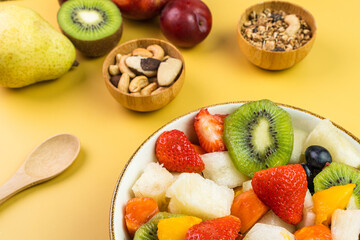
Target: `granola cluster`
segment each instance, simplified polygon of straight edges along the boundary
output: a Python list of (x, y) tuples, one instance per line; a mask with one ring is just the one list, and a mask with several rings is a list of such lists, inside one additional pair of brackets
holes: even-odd
[(296, 49), (306, 44), (312, 37), (311, 29), (305, 21), (298, 16), (293, 14), (287, 14), (283, 11), (277, 11), (266, 9), (260, 13), (253, 11), (249, 14), (248, 19), (241, 27), (241, 32), (244, 38), (256, 47), (262, 49), (270, 51), (288, 51)]

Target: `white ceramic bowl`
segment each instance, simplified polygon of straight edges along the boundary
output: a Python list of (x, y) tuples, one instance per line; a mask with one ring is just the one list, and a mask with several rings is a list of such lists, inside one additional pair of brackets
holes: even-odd
[[(196, 110), (172, 121), (158, 130), (147, 139), (143, 143), (137, 150), (129, 160), (120, 176), (115, 189), (112, 201), (110, 215), (110, 234), (112, 240), (129, 240), (131, 239), (127, 233), (126, 227), (124, 221), (124, 208), (127, 202), (130, 198), (134, 197), (131, 188), (142, 172), (146, 164), (153, 161), (156, 161), (155, 154), (155, 143), (160, 134), (165, 131), (176, 129), (183, 131), (189, 138), (192, 142), (196, 141), (196, 135), (193, 126), (193, 119), (199, 110)], [(310, 132), (323, 117), (305, 110), (283, 104), (277, 104), (290, 113), (294, 126), (303, 130)], [(207, 107), (210, 113), (225, 114), (231, 113), (246, 102), (235, 102), (231, 103), (221, 104)], [(335, 126), (339, 128), (348, 139), (360, 150), (360, 140), (338, 125), (334, 124)]]

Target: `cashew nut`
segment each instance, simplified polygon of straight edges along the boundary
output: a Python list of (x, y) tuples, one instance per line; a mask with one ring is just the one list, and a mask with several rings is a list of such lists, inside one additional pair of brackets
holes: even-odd
[(148, 85), (149, 85), (148, 78), (145, 76), (137, 76), (130, 82), (129, 87), (130, 92), (135, 93), (135, 92), (139, 92), (140, 90)]
[(122, 56), (121, 54), (116, 54), (115, 59), (115, 65), (119, 65), (120, 61), (120, 60)]
[(147, 50), (151, 52), (153, 55), (152, 57), (156, 59), (161, 60), (163, 59), (165, 53), (162, 47), (156, 44), (152, 45), (151, 45), (147, 47)]
[(151, 93), (151, 95), (155, 95), (159, 93), (165, 89), (167, 88), (164, 87), (160, 87), (158, 88)]
[(109, 71), (110, 75), (115, 76), (115, 75), (119, 75), (120, 73), (119, 67), (116, 65), (110, 65), (109, 67)]
[(122, 74), (123, 73), (128, 73), (128, 75), (132, 78), (134, 78), (136, 76), (135, 73), (134, 73), (130, 70), (126, 64), (126, 59), (131, 55), (129, 54), (127, 55), (122, 55), (120, 59), (119, 64), (118, 66)]
[(132, 93), (129, 95), (136, 96), (141, 96), (140, 92), (134, 92), (136, 93)]
[(132, 53), (133, 56), (137, 56), (136, 55), (144, 57), (153, 57), (153, 53), (152, 53), (148, 50), (144, 48), (136, 48), (138, 49), (134, 49)]
[(145, 87), (140, 91), (141, 95), (150, 95), (153, 91), (157, 89), (157, 84), (154, 82), (150, 84)]
[(124, 93), (128, 93), (129, 92), (130, 76), (129, 77), (128, 73), (124, 73), (122, 74), (117, 87), (118, 87), (119, 90)]
[(293, 14), (291, 15), (287, 15), (284, 20), (289, 26), (286, 28), (285, 33), (290, 36), (293, 36), (300, 28), (300, 22), (297, 16)]

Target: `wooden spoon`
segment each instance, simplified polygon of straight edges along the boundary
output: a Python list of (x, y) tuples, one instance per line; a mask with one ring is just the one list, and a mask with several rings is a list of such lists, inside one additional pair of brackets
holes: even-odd
[(27, 188), (51, 179), (63, 172), (67, 168), (69, 167), (76, 158), (80, 149), (80, 142), (78, 138), (71, 134), (58, 134), (47, 139), (37, 146), (30, 154), (25, 161), (10, 179), (0, 187), (0, 204), (4, 202), (17, 193)]

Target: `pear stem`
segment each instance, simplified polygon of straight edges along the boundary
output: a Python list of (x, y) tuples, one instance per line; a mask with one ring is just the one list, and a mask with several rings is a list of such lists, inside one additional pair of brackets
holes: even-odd
[(79, 66), (79, 62), (76, 60), (75, 60), (72, 65), (72, 67), (75, 67)]

